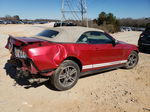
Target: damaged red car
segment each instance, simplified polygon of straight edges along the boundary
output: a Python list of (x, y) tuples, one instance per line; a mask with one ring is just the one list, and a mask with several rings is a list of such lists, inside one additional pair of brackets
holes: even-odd
[(18, 73), (23, 76), (28, 76), (32, 77), (28, 80), (31, 82), (39, 82), (43, 79), (44, 80), (50, 80), (56, 89), (61, 90), (66, 90), (72, 88), (77, 82), (80, 76), (108, 70), (116, 68), (124, 68), (131, 69), (137, 65), (139, 59), (138, 54), (138, 50), (137, 46), (133, 45), (114, 39), (113, 37), (101, 30), (92, 28), (79, 27), (75, 26), (76, 27), (64, 27), (52, 28), (46, 29), (37, 35), (33, 37), (15, 37), (9, 36), (6, 48), (10, 49), (11, 57), (10, 61), (16, 64), (16, 66)]

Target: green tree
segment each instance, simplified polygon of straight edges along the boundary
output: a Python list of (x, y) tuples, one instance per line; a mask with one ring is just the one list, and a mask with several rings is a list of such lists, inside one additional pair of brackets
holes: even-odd
[(112, 13), (108, 13), (106, 19), (106, 24), (115, 24), (116, 22), (116, 18)]
[(101, 25), (105, 23), (106, 19), (107, 16), (105, 12), (101, 12), (99, 15), (97, 22), (99, 26), (100, 25)]
[(120, 27), (119, 29), (119, 22), (113, 14), (111, 13), (106, 14), (105, 12), (101, 12), (98, 17), (97, 21), (97, 25), (102, 29), (107, 32), (112, 32), (113, 33), (119, 31)]

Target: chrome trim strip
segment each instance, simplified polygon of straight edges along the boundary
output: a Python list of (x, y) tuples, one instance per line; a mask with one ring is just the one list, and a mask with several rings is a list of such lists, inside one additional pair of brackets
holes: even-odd
[(126, 63), (128, 61), (126, 60), (122, 60), (118, 61), (110, 62), (106, 63), (102, 63), (90, 65), (85, 65), (84, 64), (83, 69), (88, 69), (101, 67), (113, 65)]

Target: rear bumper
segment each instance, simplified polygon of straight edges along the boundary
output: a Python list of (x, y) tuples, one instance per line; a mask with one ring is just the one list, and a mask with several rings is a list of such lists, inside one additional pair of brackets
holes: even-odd
[(56, 69), (41, 70), (38, 69), (38, 68), (31, 59), (20, 59), (16, 58), (15, 60), (17, 68), (21, 69), (22, 71), (29, 72), (31, 74), (39, 74), (43, 76), (51, 76)]

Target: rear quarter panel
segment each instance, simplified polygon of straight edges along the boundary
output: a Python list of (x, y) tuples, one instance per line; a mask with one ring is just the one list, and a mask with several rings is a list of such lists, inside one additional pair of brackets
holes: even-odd
[(58, 67), (61, 61), (62, 60), (66, 57), (66, 53), (67, 54), (65, 49), (56, 44), (50, 44), (52, 45), (38, 47), (34, 48), (26, 48), (26, 51), (29, 58), (32, 59), (32, 60), (34, 63), (39, 69), (39, 70), (43, 70), (52, 69)]
[(28, 56), (34, 63), (39, 69), (40, 70), (44, 70), (56, 68), (68, 57), (75, 57), (80, 60), (82, 64), (85, 64), (89, 62), (88, 60), (90, 53), (88, 53), (85, 51), (83, 50), (87, 49), (83, 46), (78, 47), (78, 45), (76, 44), (60, 44), (50, 43), (50, 44), (43, 46), (39, 47), (35, 47), (29, 46), (25, 47), (24, 49), (27, 53)]

